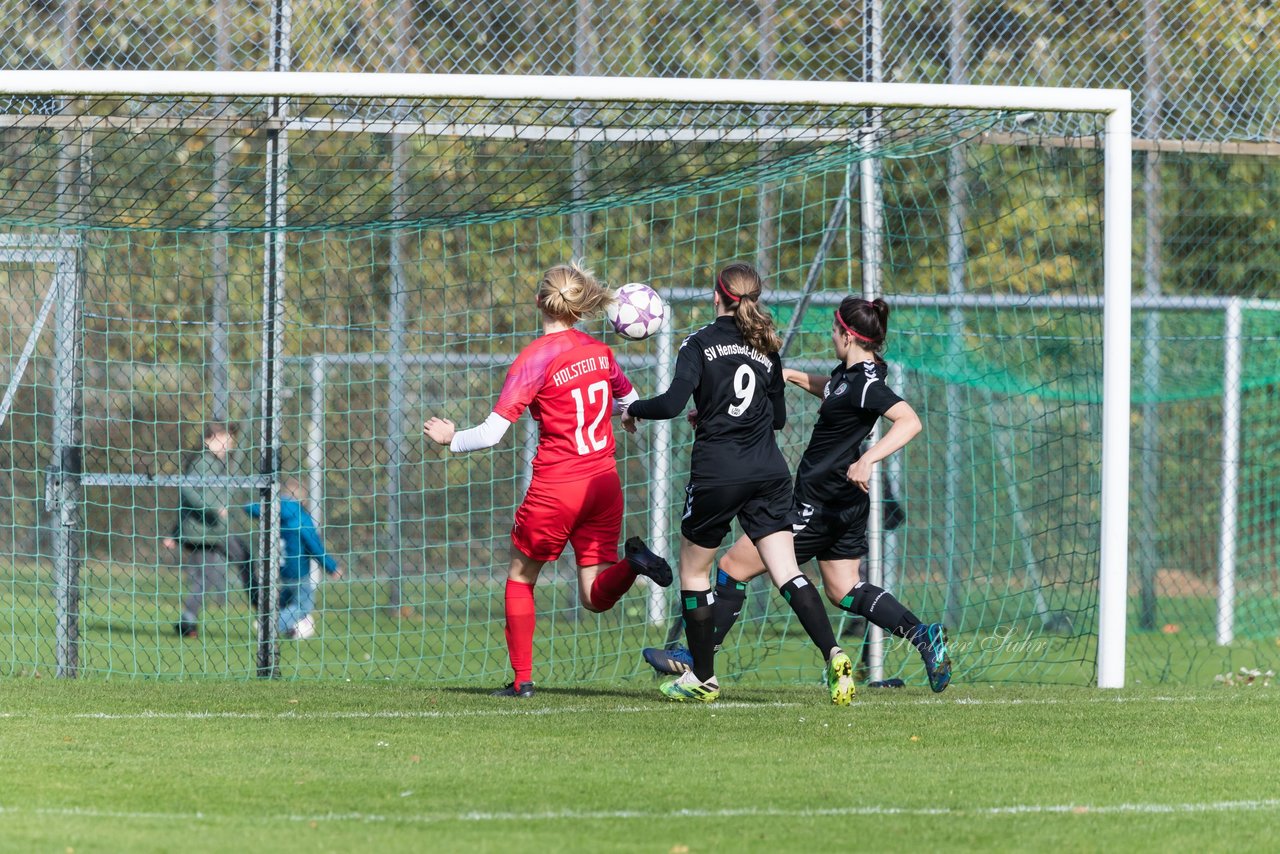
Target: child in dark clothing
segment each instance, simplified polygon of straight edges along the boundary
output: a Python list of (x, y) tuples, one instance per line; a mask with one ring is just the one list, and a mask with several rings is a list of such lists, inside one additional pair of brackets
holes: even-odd
[(182, 613), (175, 630), (182, 637), (195, 638), (199, 636), (198, 620), (208, 597), (224, 601), (228, 588), (228, 569), (235, 568), (246, 581), (250, 573), (250, 553), (241, 528), (228, 515), (228, 508), (238, 505), (248, 496), (243, 489), (226, 485), (226, 478), (248, 474), (246, 460), (236, 450), (235, 429), (227, 423), (215, 422), (205, 426), (204, 447), (186, 468), (186, 480), (180, 490), (179, 514), (172, 532), (162, 541), (167, 548), (179, 549), (185, 589)]

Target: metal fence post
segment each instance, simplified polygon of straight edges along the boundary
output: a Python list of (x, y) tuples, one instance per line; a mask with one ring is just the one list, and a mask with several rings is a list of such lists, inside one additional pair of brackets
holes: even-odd
[[(1161, 313), (1152, 310), (1145, 316), (1142, 361), (1143, 383), (1139, 476), (1140, 498), (1138, 505), (1140, 519), (1138, 537), (1139, 603), (1138, 620), (1140, 629), (1150, 630), (1156, 628), (1158, 607), (1156, 581), (1160, 555), (1157, 546), (1159, 470), (1159, 419), (1158, 396), (1161, 379)], [(1150, 151), (1144, 154), (1143, 192), (1145, 221), (1144, 238), (1144, 294), (1151, 296), (1160, 295), (1162, 274), (1162, 198), (1158, 152)], [(1143, 52), (1144, 56), (1143, 133), (1148, 140), (1159, 139), (1163, 91), (1160, 64), (1160, 21), (1158, 0), (1143, 0)]]
[(1241, 422), (1242, 349), (1243, 315), (1241, 298), (1233, 297), (1228, 302), (1225, 314), (1224, 344), (1223, 427), (1221, 462), (1218, 591), (1216, 622), (1217, 644), (1227, 645), (1233, 642), (1236, 575), (1237, 492), (1239, 485)]
[[(278, 476), (280, 461), (280, 428), (279, 403), (282, 396), (284, 356), (283, 304), (285, 291), (288, 139), (286, 131), (277, 125), (288, 115), (287, 99), (273, 96), (270, 100), (270, 117), (273, 125), (267, 131), (265, 198), (267, 226), (264, 249), (262, 363), (263, 367), (261, 453), (259, 470), (263, 480), (260, 490), (260, 502), (266, 508), (260, 530), (260, 548), (256, 568), (258, 597), (256, 670), (259, 677), (273, 678), (279, 675), (279, 650), (276, 632), (276, 588), (281, 555), (278, 533), (280, 508)], [(272, 71), (288, 71), (289, 65), (291, 10), (289, 0), (277, 0), (273, 5), (272, 46)]]
[[(83, 342), (83, 281), (80, 271), (84, 266), (77, 256), (77, 264), (68, 266), (58, 263), (55, 273), (58, 302), (55, 324), (55, 407), (53, 429), (53, 458), (48, 506), (56, 515), (54, 551), (54, 565), (56, 609), (56, 676), (75, 679), (79, 670), (79, 636), (81, 545), (83, 530), (80, 512), (81, 500), (83, 379), (81, 370)], [(83, 141), (77, 186), (82, 187), (88, 168), (88, 143)]]
[[(405, 147), (410, 144), (410, 137), (390, 133), (388, 137), (391, 149), (391, 212), (392, 226), (388, 234), (390, 243), (389, 252), (390, 291), (388, 303), (388, 404), (386, 414), (386, 435), (384, 441), (388, 458), (386, 466), (387, 512), (386, 530), (388, 562), (390, 566), (389, 607), (395, 613), (405, 615), (404, 584), (402, 467), (407, 456), (404, 406), (406, 387), (405, 347), (408, 297), (403, 256), (403, 237), (398, 223), (404, 218), (407, 190), (405, 183)], [(401, 72), (408, 43), (408, 27), (411, 11), (403, 1), (396, 17), (393, 71)], [(399, 103), (394, 111), (395, 118), (402, 118), (406, 107)]]

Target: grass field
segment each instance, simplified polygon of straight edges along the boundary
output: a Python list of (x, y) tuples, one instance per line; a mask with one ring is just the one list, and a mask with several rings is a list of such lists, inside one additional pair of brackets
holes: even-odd
[(909, 850), (1266, 850), (1273, 846), (1280, 805), (1274, 736), (1280, 703), (1277, 687), (1100, 690), (1068, 687), (954, 686), (941, 696), (920, 688), (863, 693), (851, 709), (826, 706), (820, 688), (730, 687), (719, 705), (690, 707), (665, 703), (648, 684), (548, 689), (526, 702), (491, 700), (479, 688), (387, 683), (56, 681), (8, 678), (0, 682), (0, 851), (486, 851), (810, 851), (873, 847)]

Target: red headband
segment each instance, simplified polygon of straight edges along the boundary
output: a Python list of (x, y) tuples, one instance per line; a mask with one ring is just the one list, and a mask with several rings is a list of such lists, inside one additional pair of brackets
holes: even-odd
[(735, 303), (740, 301), (743, 297), (731, 293), (724, 284), (719, 274), (716, 275), (716, 285), (723, 295)]
[(856, 339), (865, 343), (874, 343), (874, 339), (860, 334), (852, 329), (843, 319), (837, 309), (834, 313), (837, 321), (844, 330), (847, 333)]

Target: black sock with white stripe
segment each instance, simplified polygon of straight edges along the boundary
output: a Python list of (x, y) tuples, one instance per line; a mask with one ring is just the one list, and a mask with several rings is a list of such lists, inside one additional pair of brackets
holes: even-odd
[(802, 626), (825, 660), (830, 656), (833, 648), (838, 647), (831, 624), (817, 590), (804, 574), (800, 574), (781, 586), (779, 590), (797, 616)]
[(861, 582), (837, 604), (841, 609), (865, 618), (869, 622), (899, 637), (907, 638), (916, 644), (915, 628), (922, 623), (911, 611), (890, 593), (879, 587), (865, 582)]
[(715, 600), (712, 606), (715, 646), (718, 651), (726, 636), (740, 615), (745, 603), (747, 584), (734, 579), (722, 570), (717, 570), (717, 581), (715, 589)]
[(701, 591), (681, 590), (680, 593), (683, 610), (686, 638), (692, 659), (692, 673), (702, 683), (714, 676), (715, 627), (713, 616), (714, 593), (709, 590)]

